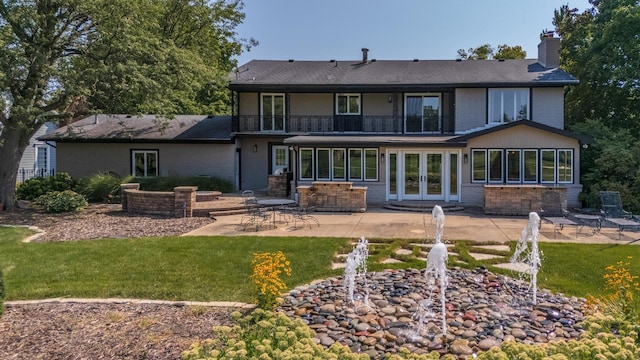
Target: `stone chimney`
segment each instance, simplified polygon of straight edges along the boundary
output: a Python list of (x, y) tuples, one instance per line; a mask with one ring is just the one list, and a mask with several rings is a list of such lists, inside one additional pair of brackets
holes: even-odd
[(540, 43), (538, 46), (538, 61), (543, 67), (548, 68), (557, 68), (560, 64), (559, 59), (560, 39), (553, 36), (553, 33), (548, 33), (542, 38)]
[(362, 48), (362, 62), (365, 63), (368, 61), (368, 53), (369, 49), (365, 48)]

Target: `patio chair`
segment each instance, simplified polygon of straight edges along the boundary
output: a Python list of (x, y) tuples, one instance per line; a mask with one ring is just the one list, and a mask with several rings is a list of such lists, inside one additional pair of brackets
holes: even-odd
[(557, 233), (563, 229), (565, 225), (572, 225), (576, 226), (576, 238), (578, 234), (578, 226), (579, 224), (567, 218), (569, 212), (562, 207), (562, 202), (559, 193), (554, 191), (545, 191), (542, 195), (542, 205), (540, 213), (541, 220), (550, 223), (554, 226), (554, 239)]
[(314, 212), (317, 202), (317, 195), (313, 192), (309, 197), (307, 204), (307, 206), (303, 207), (299, 206), (291, 210), (291, 214), (294, 222), (294, 227), (296, 227), (298, 222), (308, 225), (311, 230), (312, 224), (316, 224), (319, 228), (320, 225), (318, 219), (309, 213)]
[(244, 204), (246, 213), (241, 219), (240, 224), (243, 225), (243, 229), (246, 230), (248, 226), (255, 226), (257, 232), (264, 223), (270, 224), (271, 214), (258, 204), (257, 199), (254, 197), (247, 196), (244, 200)]
[(604, 220), (617, 226), (620, 239), (621, 234), (625, 227), (635, 226), (636, 227), (640, 226), (640, 222), (636, 219), (634, 215), (623, 208), (619, 192), (615, 191), (601, 191), (599, 192), (601, 203), (601, 212)]

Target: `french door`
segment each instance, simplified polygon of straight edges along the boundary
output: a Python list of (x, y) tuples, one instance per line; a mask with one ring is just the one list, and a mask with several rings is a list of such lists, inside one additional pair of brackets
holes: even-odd
[(444, 200), (444, 152), (440, 151), (405, 151), (403, 155), (403, 198), (407, 200)]

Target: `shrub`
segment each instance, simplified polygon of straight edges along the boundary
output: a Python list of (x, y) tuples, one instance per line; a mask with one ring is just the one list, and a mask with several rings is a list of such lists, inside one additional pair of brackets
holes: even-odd
[(52, 191), (63, 191), (72, 189), (75, 184), (74, 180), (66, 173), (59, 173), (53, 176), (34, 178), (28, 180), (20, 184), (16, 190), (16, 198), (20, 200), (33, 200)]
[(232, 182), (213, 177), (201, 176), (191, 176), (189, 177), (161, 177), (133, 178), (131, 182), (140, 183), (140, 190), (151, 191), (173, 191), (173, 188), (179, 186), (197, 186), (198, 190), (207, 191), (219, 191), (225, 193), (229, 193), (234, 191), (234, 186)]
[(207, 359), (329, 359), (370, 359), (367, 354), (354, 354), (345, 346), (335, 342), (328, 350), (313, 341), (313, 331), (299, 319), (292, 320), (282, 313), (277, 313), (256, 309), (252, 314), (245, 316), (236, 311), (231, 315), (237, 324), (233, 327), (219, 326), (214, 328), (214, 338), (192, 345), (190, 349), (184, 352), (182, 357), (184, 360)]
[(89, 202), (110, 202), (119, 201), (120, 191), (120, 184), (129, 181), (130, 177), (123, 179), (118, 175), (113, 173), (98, 173), (87, 178), (81, 179), (76, 186), (76, 191), (84, 195)]
[(64, 191), (53, 191), (41, 196), (36, 199), (36, 204), (43, 206), (45, 211), (54, 213), (72, 211), (78, 211), (89, 205), (83, 195), (77, 193), (71, 190), (66, 190)]
[(289, 277), (291, 273), (290, 263), (280, 250), (276, 253), (254, 253), (252, 261), (253, 273), (250, 278), (256, 288), (258, 295), (258, 307), (265, 309), (272, 309), (276, 304), (277, 297), (286, 289), (286, 285), (282, 279), (280, 279), (280, 274), (283, 273)]
[(4, 310), (4, 305), (3, 303), (5, 295), (4, 283), (2, 270), (0, 267), (0, 318), (3, 314)]

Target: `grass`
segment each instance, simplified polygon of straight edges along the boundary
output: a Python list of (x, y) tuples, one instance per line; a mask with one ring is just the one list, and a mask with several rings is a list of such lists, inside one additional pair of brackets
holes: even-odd
[[(331, 270), (330, 265), (335, 254), (350, 252), (356, 239), (336, 238), (303, 238), (289, 237), (281, 238), (249, 236), (237, 237), (176, 237), (102, 240), (52, 243), (23, 243), (19, 241), (32, 233), (24, 228), (0, 227), (0, 265), (4, 271), (7, 300), (48, 298), (53, 297), (109, 297), (209, 301), (232, 301), (253, 302), (255, 293), (249, 280), (252, 270), (250, 265), (253, 253), (283, 251), (293, 268), (292, 277), (284, 279), (290, 288), (318, 279), (342, 274), (344, 270)], [(640, 274), (640, 262), (632, 260), (640, 258), (640, 246), (545, 243), (539, 243), (542, 253), (542, 266), (538, 274), (538, 286), (571, 296), (601, 295), (605, 285), (602, 277), (605, 267), (620, 261), (629, 262), (631, 274)], [(380, 264), (375, 260), (390, 256), (394, 248), (403, 247), (411, 249), (410, 240), (376, 240), (375, 246), (370, 246), (370, 272), (385, 268), (424, 267), (424, 262), (409, 257), (405, 264)], [(471, 268), (482, 265), (491, 266), (491, 260), (484, 262), (474, 260), (467, 255), (471, 242), (457, 241), (455, 247), (466, 262), (455, 265)], [(500, 272), (509, 273), (505, 270), (494, 269)]]
[(0, 227), (0, 265), (4, 271), (7, 300), (48, 298), (53, 297), (109, 297), (207, 301), (234, 301), (253, 302), (255, 293), (249, 281), (252, 270), (250, 263), (254, 252), (269, 252), (282, 251), (290, 262), (294, 270), (291, 277), (284, 279), (290, 288), (336, 272), (330, 269), (331, 260), (337, 248), (345, 243), (346, 239), (316, 238), (208, 237), (176, 237), (104, 240), (50, 243), (23, 243), (19, 241), (31, 233), (25, 229)]

